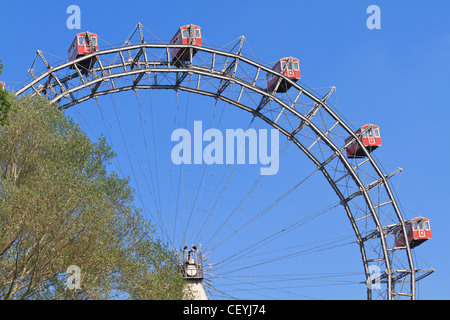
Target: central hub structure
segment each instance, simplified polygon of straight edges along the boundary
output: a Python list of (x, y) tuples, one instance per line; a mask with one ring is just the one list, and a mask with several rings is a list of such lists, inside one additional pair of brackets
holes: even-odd
[(187, 285), (186, 290), (192, 294), (192, 298), (196, 300), (206, 300), (208, 299), (205, 292), (203, 287), (202, 282), (204, 278), (203, 271), (203, 258), (202, 253), (200, 247), (192, 246), (192, 248), (188, 250), (188, 246), (184, 246), (183, 252), (182, 261), (180, 265), (180, 271), (183, 278), (187, 280)]

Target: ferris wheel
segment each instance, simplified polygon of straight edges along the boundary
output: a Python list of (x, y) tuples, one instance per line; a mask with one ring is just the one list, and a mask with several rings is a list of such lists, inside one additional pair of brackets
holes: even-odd
[[(208, 44), (204, 35), (207, 31), (193, 24), (180, 27), (169, 41), (154, 39), (148, 41), (143, 33), (154, 35), (139, 23), (124, 44), (102, 46), (100, 35), (89, 32), (79, 33), (70, 45), (67, 57), (51, 63), (54, 56), (38, 50), (26, 84), (14, 93), (19, 96), (25, 94), (41, 95), (71, 114), (85, 130), (95, 135), (105, 134), (121, 157), (115, 165), (130, 181), (136, 192), (136, 200), (165, 240), (176, 250), (180, 258), (180, 271), (198, 294), (197, 298), (310, 298), (315, 294), (314, 287), (356, 286), (361, 299), (417, 299), (420, 281), (433, 272), (416, 254), (416, 247), (432, 237), (429, 219), (416, 216), (409, 218), (399, 204), (391, 181), (401, 173), (401, 169), (391, 167), (376, 159), (376, 149), (382, 147), (382, 124), (351, 125), (331, 102), (336, 88), (310, 89), (300, 82), (301, 57), (284, 56), (267, 65), (246, 52), (248, 44), (243, 36), (227, 46), (217, 48)], [(249, 155), (238, 161), (216, 148), (214, 154), (206, 152), (214, 138), (226, 140), (220, 145), (226, 146), (230, 128), (247, 134), (233, 150), (251, 151), (252, 133), (260, 142), (254, 150), (260, 150), (273, 131), (280, 139), (278, 157), (267, 160), (267, 146), (259, 163)], [(185, 161), (175, 162), (172, 156), (178, 141), (172, 137), (178, 128), (189, 136), (192, 155)], [(277, 162), (276, 174), (260, 174)]]

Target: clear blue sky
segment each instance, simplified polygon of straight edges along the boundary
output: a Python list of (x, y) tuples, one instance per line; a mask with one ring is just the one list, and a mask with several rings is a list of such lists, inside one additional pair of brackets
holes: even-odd
[[(446, 163), (450, 153), (446, 140), (450, 135), (447, 119), (450, 115), (450, 23), (448, 17), (450, 2), (446, 1), (327, 0), (307, 1), (142, 1), (132, 0), (126, 1), (106, 1), (2, 1), (0, 25), (0, 59), (5, 67), (0, 80), (6, 82), (9, 88), (18, 88), (25, 80), (37, 49), (65, 58), (68, 47), (77, 31), (66, 29), (67, 7), (74, 3), (81, 7), (81, 29), (95, 32), (104, 40), (113, 44), (123, 43), (138, 21), (162, 40), (169, 40), (180, 25), (193, 23), (202, 27), (203, 35), (210, 44), (221, 46), (244, 35), (257, 59), (267, 62), (291, 55), (301, 60), (302, 82), (312, 88), (336, 86), (339, 110), (351, 123), (377, 123), (382, 129), (383, 145), (376, 153), (378, 160), (403, 169), (396, 191), (403, 205), (414, 213), (431, 218), (433, 239), (417, 249), (419, 257), (437, 271), (420, 285), (420, 299), (449, 299), (447, 271), (450, 265), (447, 235), (449, 234), (448, 209), (450, 173)], [(288, 266), (290, 272), (302, 274), (299, 270), (303, 266), (307, 272), (331, 272), (331, 265), (347, 258), (348, 264), (339, 263), (343, 271), (362, 272), (357, 246), (343, 248), (338, 254), (327, 253), (311, 257), (306, 255), (300, 264)], [(355, 290), (351, 285), (336, 288), (305, 289), (304, 297), (333, 298), (364, 298), (364, 291)], [(303, 231), (316, 240), (319, 236), (329, 240), (334, 221), (323, 219), (314, 228)], [(374, 4), (381, 8), (381, 30), (370, 30), (366, 27), (367, 7)], [(332, 193), (327, 190), (321, 198), (307, 208), (310, 213), (332, 202)], [(326, 185), (318, 181), (310, 184), (303, 194), (315, 190), (321, 194)], [(334, 216), (344, 224), (348, 224), (344, 212), (335, 212)], [(313, 261), (323, 265), (308, 270)], [(283, 209), (287, 212), (294, 210), (287, 203)], [(349, 234), (347, 230), (335, 236)], [(117, 96), (118, 105), (124, 100)], [(282, 185), (284, 177), (276, 182)]]

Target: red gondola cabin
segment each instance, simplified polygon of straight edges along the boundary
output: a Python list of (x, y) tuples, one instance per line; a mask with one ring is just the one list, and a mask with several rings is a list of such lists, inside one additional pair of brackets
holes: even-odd
[[(198, 46), (202, 46), (202, 37), (200, 27), (192, 24), (180, 27), (179, 29), (170, 42), (170, 44), (190, 44)], [(190, 50), (187, 48), (171, 48), (170, 50), (172, 62), (173, 60), (177, 66), (180, 62), (184, 62), (190, 60)], [(193, 57), (196, 53), (197, 49), (193, 48)]]
[[(77, 34), (68, 51), (69, 61), (72, 61), (85, 55), (87, 55), (95, 51), (98, 51), (98, 37), (95, 33), (84, 32)], [(79, 63), (78, 66), (83, 71), (89, 70), (92, 65), (92, 59), (86, 59)]]
[[(286, 77), (295, 82), (300, 79), (300, 64), (298, 59), (291, 57), (287, 57), (281, 59), (276, 63), (272, 69), (276, 71), (285, 75)], [(271, 73), (267, 73), (267, 91), (273, 91), (278, 83), (279, 76)], [(277, 88), (276, 92), (286, 92), (290, 88), (292, 84), (287, 81), (283, 79)]]
[(5, 84), (2, 82), (0, 82), (0, 89), (6, 90), (5, 89)]
[[(381, 140), (380, 131), (379, 127), (374, 125), (369, 124), (361, 127), (355, 133), (359, 138), (369, 153), (381, 146)], [(346, 152), (348, 158), (361, 158), (365, 157), (364, 151), (356, 140), (351, 145), (347, 147)], [(354, 137), (350, 136), (345, 141), (345, 145)]]
[[(413, 219), (406, 222), (406, 226), (407, 238), (410, 244), (410, 247), (413, 248), (432, 238), (430, 223), (429, 219), (421, 217), (417, 217)], [(394, 232), (395, 240), (395, 247), (401, 247), (405, 245), (405, 238), (403, 234), (403, 229), (399, 228)]]

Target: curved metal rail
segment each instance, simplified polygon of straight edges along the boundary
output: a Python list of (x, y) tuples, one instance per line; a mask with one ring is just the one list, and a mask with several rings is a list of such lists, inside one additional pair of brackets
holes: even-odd
[[(416, 268), (408, 241), (404, 247), (394, 247), (393, 230), (400, 227), (406, 236), (405, 222), (388, 180), (402, 169), (390, 173), (384, 173), (371, 155), (364, 147), (354, 132), (326, 102), (333, 89), (321, 99), (305, 88), (260, 63), (241, 55), (240, 48), (235, 52), (228, 52), (205, 47), (195, 46), (196, 52), (194, 56), (192, 45), (180, 45), (145, 43), (141, 32), (140, 42), (106, 50), (98, 51), (73, 61), (52, 67), (41, 52), (36, 52), (47, 69), (37, 77), (33, 69), (28, 70), (33, 80), (18, 90), (15, 95), (34, 94), (43, 96), (63, 109), (71, 107), (89, 99), (95, 99), (100, 96), (129, 90), (152, 89), (168, 89), (190, 92), (222, 100), (252, 114), (280, 131), (302, 151), (322, 173), (340, 200), (355, 233), (362, 259), (366, 279), (368, 299), (378, 298), (393, 299), (403, 296), (416, 299), (416, 282), (433, 272), (433, 269), (425, 270)], [(270, 73), (290, 82), (292, 86), (287, 93), (268, 92), (265, 88), (265, 76)], [(359, 142), (365, 153), (366, 158), (349, 160), (344, 153), (346, 147), (355, 141)], [(175, 64), (170, 60), (170, 49), (182, 47), (191, 52), (189, 61)], [(87, 58), (93, 63), (90, 69), (80, 67)], [(373, 276), (374, 266), (382, 271)], [(354, 137), (346, 145), (344, 140), (348, 136)], [(141, 24), (136, 27), (141, 31)]]

